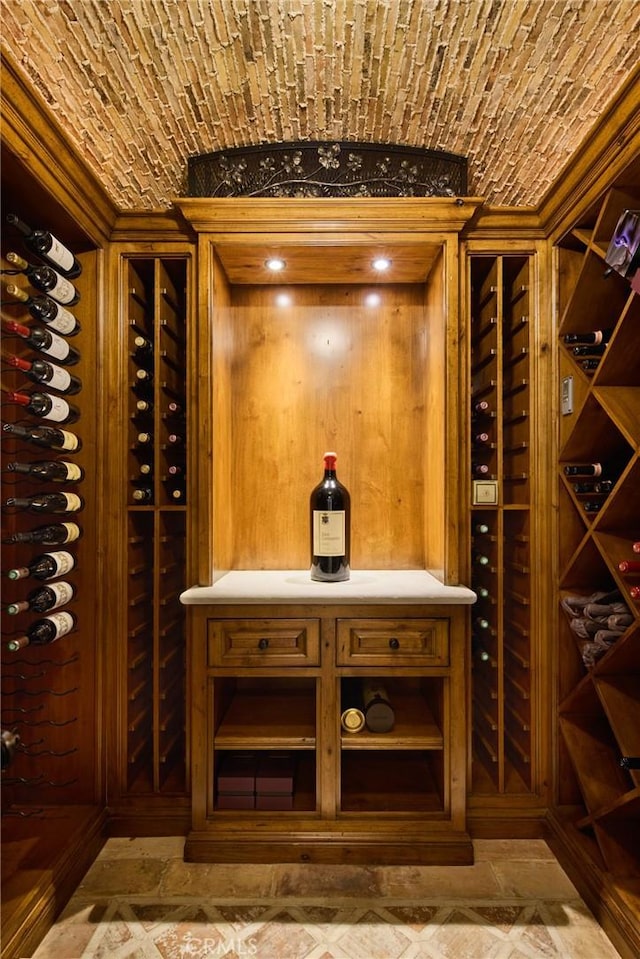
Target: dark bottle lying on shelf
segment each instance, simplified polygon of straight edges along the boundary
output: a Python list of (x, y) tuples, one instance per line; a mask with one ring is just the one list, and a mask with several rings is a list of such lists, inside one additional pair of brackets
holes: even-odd
[(584, 359), (580, 362), (580, 366), (583, 370), (588, 371), (594, 371), (598, 368), (600, 361), (597, 357), (592, 359)]
[(578, 357), (600, 356), (603, 355), (606, 349), (606, 344), (594, 345), (587, 346), (577, 346), (572, 349), (572, 354)]
[(477, 617), (475, 620), (475, 624), (477, 628), (482, 630), (486, 630), (490, 629), (490, 623), (486, 618), (482, 617)]
[(483, 662), (487, 662), (490, 661), (490, 654), (483, 646), (478, 636), (472, 635), (471, 647), (472, 651), (472, 656)]
[(168, 466), (168, 474), (173, 477), (180, 476), (184, 475), (185, 470), (183, 466), (176, 464), (172, 464)]
[(7, 284), (5, 292), (24, 305), (34, 318), (45, 323), (54, 330), (65, 336), (73, 336), (80, 332), (80, 324), (71, 312), (46, 295), (31, 296), (15, 284)]
[(640, 574), (640, 560), (623, 560), (618, 563), (618, 570), (623, 573), (630, 574)]
[(168, 490), (168, 495), (172, 502), (177, 503), (183, 503), (186, 498), (186, 492), (184, 487), (173, 487)]
[(144, 445), (149, 445), (153, 443), (153, 434), (147, 431), (142, 431), (137, 434), (137, 443)]
[(167, 437), (168, 443), (174, 446), (180, 446), (184, 444), (185, 440), (184, 436), (180, 434), (176, 433), (169, 433)]
[(6, 467), (8, 471), (31, 476), (36, 479), (58, 482), (80, 482), (84, 477), (84, 470), (76, 464), (68, 461), (60, 460), (58, 461), (38, 461), (30, 463), (14, 462), (9, 462)]
[(48, 295), (57, 302), (65, 306), (73, 305), (79, 301), (80, 295), (75, 286), (67, 279), (51, 267), (44, 265), (36, 265), (30, 264), (16, 253), (10, 251), (6, 256), (7, 261), (19, 272), (24, 273), (35, 288)]
[(177, 402), (172, 401), (167, 404), (167, 410), (169, 414), (176, 416), (183, 413), (183, 406)]
[(479, 599), (488, 599), (490, 595), (489, 591), (486, 587), (482, 586), (473, 587)]
[(632, 544), (632, 548), (633, 552), (638, 553), (640, 553), (640, 541), (637, 541)]
[(28, 327), (13, 321), (8, 321), (5, 325), (7, 331), (20, 337), (30, 346), (65, 365), (75, 365), (80, 359), (80, 353), (69, 345), (68, 342), (51, 330), (39, 327)]
[(636, 601), (640, 601), (640, 586), (632, 586), (629, 590), (630, 596)]
[(76, 615), (68, 611), (61, 611), (35, 621), (27, 629), (24, 634), (11, 640), (6, 644), (9, 650), (15, 651), (30, 645), (48, 645), (68, 634), (77, 624)]
[(592, 514), (597, 513), (601, 510), (602, 506), (602, 502), (594, 501), (586, 501), (581, 504), (585, 513)]
[(472, 466), (472, 471), (474, 475), (487, 475), (489, 472), (489, 468), (488, 464), (480, 463), (473, 463)]
[(473, 532), (481, 535), (489, 533), (489, 526), (485, 523), (476, 523), (473, 528)]
[(601, 476), (602, 472), (602, 463), (584, 463), (582, 464), (569, 464), (564, 466), (564, 473), (568, 476)]
[(487, 415), (490, 411), (490, 406), (489, 402), (485, 400), (481, 400), (474, 403), (472, 408), (474, 413)]
[(609, 493), (613, 488), (613, 481), (609, 480), (599, 480), (601, 481), (587, 482), (582, 482), (573, 484), (573, 489), (576, 494), (589, 494), (604, 495)]
[(485, 445), (489, 442), (490, 438), (488, 432), (481, 432), (476, 434), (473, 438), (473, 443), (480, 446)]
[(151, 385), (153, 381), (153, 372), (144, 368), (138, 368), (135, 373), (138, 384)]
[(27, 532), (15, 532), (2, 541), (7, 544), (20, 543), (39, 543), (47, 545), (62, 545), (79, 539), (82, 532), (79, 526), (73, 522), (43, 525)]
[(153, 404), (150, 400), (140, 399), (136, 401), (135, 409), (137, 413), (151, 413), (153, 410)]
[(14, 355), (8, 355), (7, 362), (13, 367), (21, 371), (30, 379), (39, 383), (44, 383), (62, 393), (71, 394), (78, 393), (82, 388), (82, 381), (77, 377), (72, 375), (62, 367), (41, 359), (27, 360)]
[(473, 563), (480, 566), (485, 566), (489, 565), (490, 560), (487, 556), (478, 552), (474, 552), (472, 555)]
[(80, 512), (84, 507), (84, 500), (75, 493), (65, 492), (52, 493), (38, 494), (25, 497), (8, 497), (5, 502), (6, 506), (25, 510), (36, 513), (59, 513)]
[(25, 611), (41, 613), (64, 606), (74, 598), (74, 587), (66, 581), (60, 581), (50, 585), (39, 587), (29, 592), (25, 600), (10, 604), (5, 611), (10, 615), (15, 615)]
[(61, 423), (71, 423), (77, 421), (81, 415), (78, 408), (68, 402), (62, 397), (43, 392), (37, 391), (32, 393), (14, 392), (6, 392), (7, 400), (20, 406), (33, 415)]
[(1, 757), (0, 766), (2, 772), (10, 766), (14, 759), (20, 743), (20, 735), (14, 730), (2, 729), (0, 736)]
[(148, 487), (139, 487), (134, 490), (132, 494), (133, 501), (140, 503), (151, 502), (153, 499), (153, 490)]
[(139, 467), (139, 471), (142, 476), (150, 476), (153, 472), (153, 465), (149, 463), (141, 463)]
[(599, 330), (582, 333), (569, 333), (564, 335), (563, 339), (565, 344), (575, 344), (594, 345), (607, 344), (612, 335), (613, 328), (608, 329)]
[(31, 228), (15, 214), (7, 214), (7, 222), (14, 226), (21, 232), (25, 246), (31, 251), (48, 262), (66, 277), (72, 279), (80, 275), (82, 271), (82, 267), (79, 261), (69, 249), (48, 230)]
[(134, 339), (134, 359), (142, 365), (148, 366), (149, 362), (153, 363), (153, 346), (152, 341), (141, 335), (137, 335)]
[(628, 769), (640, 769), (640, 757), (626, 756), (622, 756), (620, 759), (620, 767)]
[(310, 493), (311, 580), (330, 582), (348, 581), (350, 577), (350, 494), (344, 485), (338, 480), (336, 473), (336, 463), (337, 457), (335, 452), (325, 452), (324, 457), (324, 475), (322, 480)]
[(10, 579), (15, 580), (31, 577), (41, 580), (52, 579), (67, 573), (75, 568), (75, 559), (71, 553), (62, 550), (45, 553), (37, 556), (27, 565), (9, 570), (7, 574)]
[(58, 449), (68, 452), (76, 452), (82, 448), (81, 439), (75, 434), (66, 430), (43, 426), (32, 426), (26, 427), (20, 424), (4, 423), (2, 427), (3, 431), (17, 438), (29, 443), (47, 448)]
[(364, 679), (362, 683), (362, 695), (363, 711), (367, 728), (372, 732), (383, 733), (391, 731), (395, 723), (395, 712), (385, 687), (376, 681), (369, 679)]

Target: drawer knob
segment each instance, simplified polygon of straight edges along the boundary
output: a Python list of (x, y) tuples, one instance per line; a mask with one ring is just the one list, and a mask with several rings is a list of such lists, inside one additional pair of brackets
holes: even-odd
[(264, 637), (259, 640), (258, 645), (259, 649), (263, 650), (267, 649), (269, 645), (269, 639)]
[(395, 650), (399, 648), (400, 644), (398, 639), (394, 637), (389, 639), (389, 644), (390, 648)]

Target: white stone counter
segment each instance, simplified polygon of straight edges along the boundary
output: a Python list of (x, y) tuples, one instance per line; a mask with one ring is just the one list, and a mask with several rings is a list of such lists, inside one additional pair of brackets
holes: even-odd
[(427, 570), (376, 570), (352, 571), (350, 580), (342, 583), (324, 583), (311, 581), (308, 570), (239, 570), (228, 572), (213, 585), (192, 587), (181, 593), (180, 600), (185, 605), (197, 605), (244, 604), (248, 605), (289, 603), (320, 604), (340, 603), (345, 604), (379, 603), (384, 604), (430, 604), (471, 605), (478, 599), (472, 590), (463, 586), (447, 586)]

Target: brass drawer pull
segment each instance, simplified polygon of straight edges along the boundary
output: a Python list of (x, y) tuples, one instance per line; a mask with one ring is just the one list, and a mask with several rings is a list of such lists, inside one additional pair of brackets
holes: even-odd
[(400, 646), (399, 640), (394, 637), (389, 639), (389, 645), (391, 649), (398, 649)]
[(264, 637), (259, 640), (258, 645), (259, 649), (263, 650), (267, 649), (269, 645), (269, 639)]

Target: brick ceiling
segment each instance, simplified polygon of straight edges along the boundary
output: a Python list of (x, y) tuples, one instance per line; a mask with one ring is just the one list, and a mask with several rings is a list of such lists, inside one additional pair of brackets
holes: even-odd
[(492, 205), (536, 205), (640, 61), (640, 4), (635, 0), (1, 0), (3, 46), (42, 95), (122, 210), (164, 209), (184, 190), (187, 156), (229, 147), (285, 140), (343, 140), (395, 142), (458, 153), (469, 158), (469, 194), (484, 196)]

